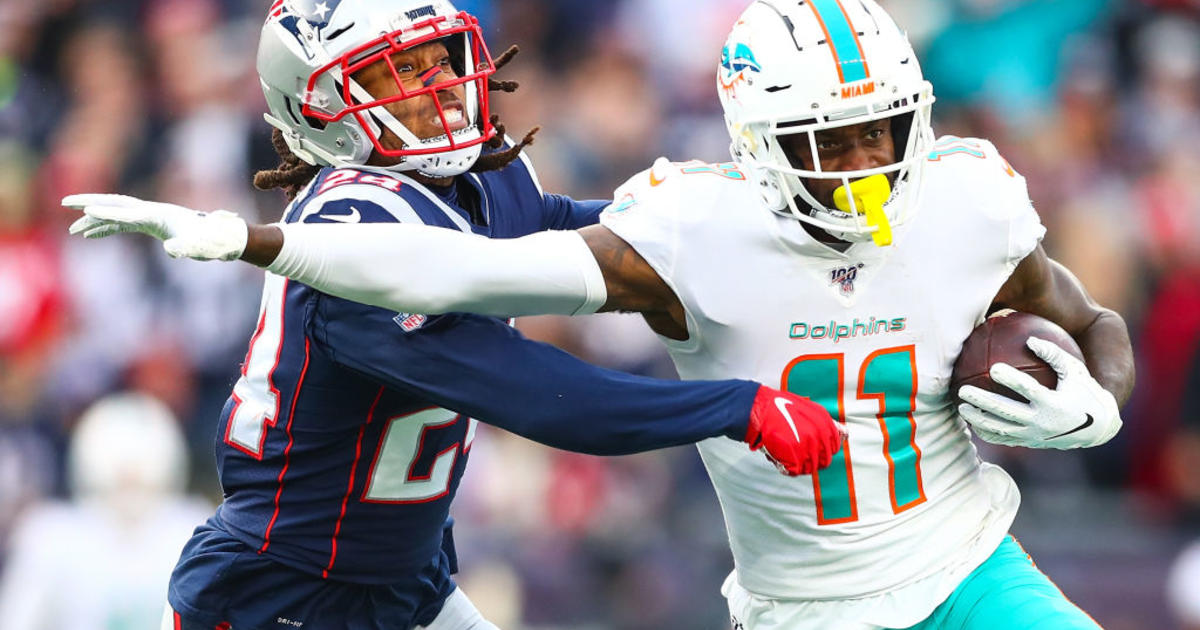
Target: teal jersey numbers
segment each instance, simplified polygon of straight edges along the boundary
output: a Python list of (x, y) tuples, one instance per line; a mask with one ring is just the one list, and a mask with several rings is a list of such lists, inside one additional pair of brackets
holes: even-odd
[[(880, 350), (869, 355), (857, 371), (855, 395), (858, 400), (875, 400), (878, 404), (877, 418), (883, 437), (883, 456), (888, 464), (889, 491), (893, 513), (899, 514), (926, 501), (920, 470), (921, 453), (916, 444), (916, 424), (913, 415), (917, 385), (915, 347), (911, 345)], [(845, 423), (846, 372), (844, 354), (803, 355), (791, 362), (783, 373), (782, 388), (809, 398), (823, 406), (839, 422)], [(854, 481), (851, 446), (847, 440), (829, 467), (813, 476), (818, 524), (829, 525), (858, 521), (857, 492)], [(868, 492), (883, 491), (872, 488)]]

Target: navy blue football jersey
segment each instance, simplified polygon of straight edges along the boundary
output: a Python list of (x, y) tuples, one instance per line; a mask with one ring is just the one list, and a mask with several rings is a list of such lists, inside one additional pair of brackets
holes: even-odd
[[(456, 571), (449, 510), (471, 450), (478, 418), (557, 447), (601, 454), (617, 454), (688, 443), (716, 435), (741, 436), (757, 385), (748, 382), (674, 383), (642, 379), (589, 366), (549, 346), (525, 340), (502, 320), (465, 314), (394, 313), (332, 297), (268, 273), (258, 321), (240, 377), (220, 417), (215, 454), (225, 499), (214, 518), (192, 539), (171, 581), (170, 600), (175, 610), (194, 615), (222, 613), (210, 619), (248, 625), (284, 618), (326, 626), (326, 614), (378, 616), (385, 609), (327, 611), (273, 579), (260, 578), (264, 560), (320, 582), (387, 588), (389, 629), (428, 622), (454, 587), (450, 574)], [(323, 170), (286, 210), (288, 223), (420, 223), (507, 239), (549, 229), (573, 229), (594, 223), (607, 202), (581, 202), (543, 193), (528, 162), (523, 159), (500, 171), (460, 176), (448, 190), (430, 189), (403, 175), (353, 168)], [(233, 604), (228, 591), (235, 590), (253, 602)], [(272, 609), (271, 597), (289, 600)]]
[[(225, 497), (220, 519), (235, 535), (285, 564), (318, 574), (361, 583), (392, 583), (399, 571), (428, 563), (441, 548), (442, 528), (470, 450), (475, 421), (432, 404), (427, 397), (355, 370), (354, 357), (379, 346), (402, 350), (409, 338), (438, 325), (440, 317), (391, 313), (329, 297), (280, 277), (267, 278), (260, 318), (239, 380), (221, 418), (216, 456)], [(455, 188), (439, 192), (400, 175), (353, 169), (325, 169), (290, 207), (284, 220), (290, 223), (421, 223), (501, 238), (516, 237), (547, 229), (567, 229), (594, 221), (604, 203), (582, 204), (544, 195), (524, 160), (500, 172), (464, 175)], [(330, 345), (321, 328), (348, 322), (359, 324), (352, 334)], [(479, 196), (471, 211), (454, 203), (466, 184)]]

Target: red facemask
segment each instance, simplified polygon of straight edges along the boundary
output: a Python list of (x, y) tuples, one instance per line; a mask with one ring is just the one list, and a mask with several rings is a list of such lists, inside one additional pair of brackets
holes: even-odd
[[(428, 155), (472, 147), (491, 140), (497, 133), (490, 120), (488, 82), (496, 68), (486, 45), (477, 19), (466, 12), (461, 12), (452, 20), (445, 16), (434, 17), (414, 24), (408, 28), (390, 33), (351, 50), (315, 72), (309, 79), (307, 92), (313, 94), (319, 80), (329, 73), (340, 89), (343, 102), (353, 104), (335, 112), (322, 108), (321, 103), (305, 102), (301, 111), (305, 116), (327, 123), (338, 122), (348, 115), (354, 116), (379, 154), (394, 158)], [(432, 147), (407, 146), (402, 149), (386, 149), (375, 131), (380, 126), (370, 124), (367, 119), (370, 109), (429, 95), (434, 101), (438, 118), (449, 144), (441, 142)], [(391, 56), (428, 43), (450, 37), (451, 56), (462, 60), (455, 69), (464, 76), (453, 77), (436, 66), (418, 73), (423, 86), (414, 90), (406, 90)], [(478, 105), (474, 120), (468, 121), (481, 132), (479, 136), (468, 139), (455, 138), (464, 130), (452, 131), (439, 92), (473, 82), (476, 89)], [(386, 98), (365, 101), (352, 93), (350, 76), (381, 61), (387, 64), (398, 93)], [(466, 47), (460, 38), (465, 38), (470, 48), (470, 56), (464, 58)], [(424, 30), (429, 32), (405, 41), (405, 37)], [(469, 109), (464, 109), (463, 117), (471, 116)]]

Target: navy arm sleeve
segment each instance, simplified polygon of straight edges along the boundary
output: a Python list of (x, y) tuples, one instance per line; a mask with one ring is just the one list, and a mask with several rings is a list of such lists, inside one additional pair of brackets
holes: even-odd
[(448, 314), (409, 334), (393, 321), (393, 313), (321, 295), (309, 325), (316, 346), (336, 362), (388, 386), (535, 441), (560, 449), (597, 455), (622, 455), (686, 444), (722, 435), (741, 440), (746, 434), (750, 411), (760, 385), (747, 381), (666, 381), (639, 377), (591, 365), (549, 345), (532, 341), (497, 319), (465, 314)]
[(543, 230), (575, 230), (598, 223), (601, 212), (611, 204), (611, 200), (578, 201), (566, 196), (554, 194), (545, 194), (543, 198), (544, 206)]

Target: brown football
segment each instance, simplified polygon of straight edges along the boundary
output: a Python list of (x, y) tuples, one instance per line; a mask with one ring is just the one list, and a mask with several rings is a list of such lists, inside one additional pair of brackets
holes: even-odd
[(956, 403), (961, 402), (957, 393), (962, 385), (971, 385), (1021, 401), (1027, 400), (1010, 389), (993, 381), (988, 372), (994, 363), (1006, 363), (1031, 376), (1046, 387), (1055, 388), (1059, 379), (1052, 368), (1029, 349), (1026, 342), (1032, 336), (1056, 343), (1082, 361), (1083, 355), (1078, 345), (1068, 333), (1053, 322), (1036, 315), (1012, 311), (1002, 311), (991, 316), (968, 336), (956, 361), (951, 378), (951, 394)]

